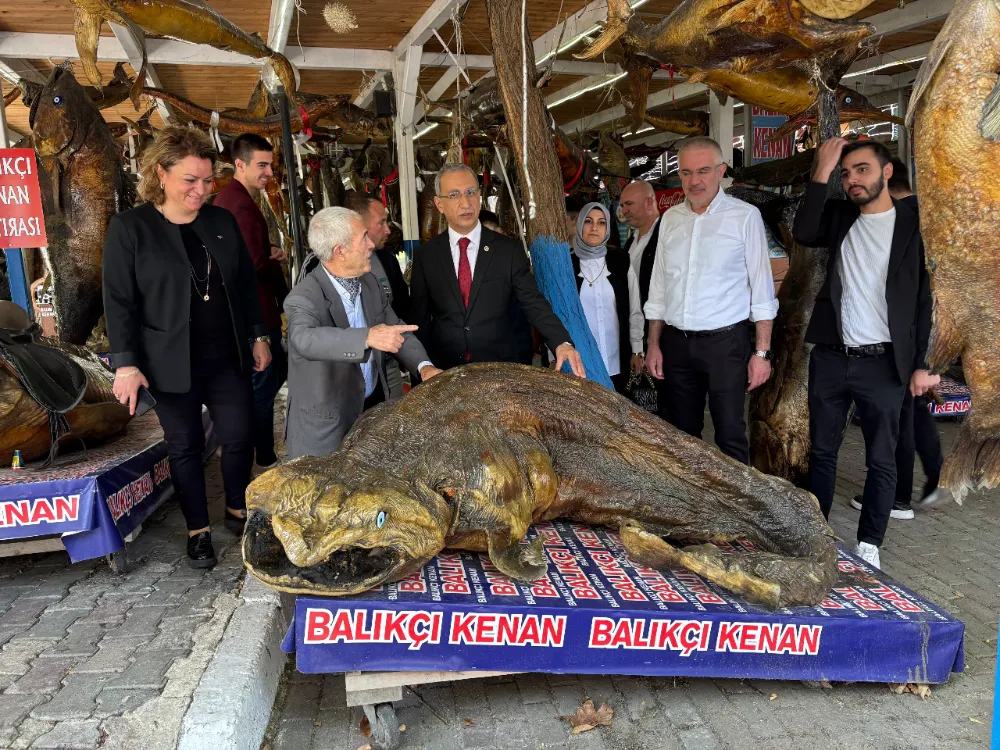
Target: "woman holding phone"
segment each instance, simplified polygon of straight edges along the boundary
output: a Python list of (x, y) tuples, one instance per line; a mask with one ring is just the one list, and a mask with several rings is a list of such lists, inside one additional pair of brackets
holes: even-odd
[(226, 495), (225, 526), (241, 534), (245, 520), (245, 492), (251, 478), (253, 456), (251, 371), (263, 371), (270, 362), (269, 340), (257, 297), (254, 269), (234, 216), (224, 209), (204, 204), (212, 191), (217, 152), (209, 137), (194, 128), (168, 127), (161, 130), (143, 156), (139, 188), (144, 204), (113, 216), (108, 228), (103, 255), (104, 306), (115, 376), (114, 394), (134, 412), (144, 387), (149, 389), (166, 440), (172, 478), (189, 532), (187, 551), (191, 567), (211, 568), (217, 561), (211, 539), (203, 461), (205, 441), (201, 412), (207, 406), (222, 448), (221, 465)]

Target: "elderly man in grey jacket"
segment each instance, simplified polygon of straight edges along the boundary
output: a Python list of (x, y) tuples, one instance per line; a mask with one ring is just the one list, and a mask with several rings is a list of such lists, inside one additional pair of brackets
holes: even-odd
[(364, 410), (388, 399), (389, 390), (386, 379), (386, 354), (396, 355), (411, 372), (418, 372), (424, 381), (441, 371), (430, 363), (423, 346), (412, 333), (418, 326), (406, 325), (396, 317), (380, 284), (370, 272), (373, 245), (360, 214), (345, 208), (330, 207), (315, 214), (308, 229), (308, 240), (321, 265), (301, 280), (283, 302), (288, 321), (289, 360), (287, 413), (285, 435), (289, 458), (307, 455), (326, 456), (339, 448), (343, 438)]

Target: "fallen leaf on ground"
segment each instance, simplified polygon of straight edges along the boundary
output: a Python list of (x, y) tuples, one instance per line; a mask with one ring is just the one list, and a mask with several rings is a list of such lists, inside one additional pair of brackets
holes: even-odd
[(360, 724), (360, 732), (363, 737), (370, 737), (372, 733), (371, 725), (367, 716), (362, 716)]
[(372, 750), (372, 746), (370, 744), (366, 744), (359, 747), (358, 750)]
[(971, 721), (978, 724), (984, 724), (984, 722), (974, 717), (970, 717), (970, 721)]
[(772, 701), (776, 700), (777, 696), (778, 697), (776, 693), (772, 693), (769, 697), (769, 700)]
[(315, 722), (314, 723), (314, 727), (322, 727), (322, 721), (317, 721)]
[(964, 592), (963, 594), (962, 592), (957, 590), (953, 593), (955, 593), (955, 598), (965, 598)]
[(931, 690), (930, 686), (925, 684), (905, 683), (889, 684), (890, 690), (895, 694), (900, 695), (907, 692), (918, 696), (923, 699), (931, 697)]
[(463, 720), (463, 724), (467, 727), (474, 727), (477, 725), (471, 720), (466, 718), (464, 719)]
[(559, 717), (568, 720), (574, 728), (570, 733), (575, 735), (595, 728), (599, 726), (611, 726), (614, 714), (614, 710), (606, 703), (602, 703), (599, 709), (595, 709), (593, 700), (587, 699), (577, 710), (575, 715)]
[(406, 726), (405, 724), (401, 724), (399, 727), (399, 732), (401, 732), (402, 733), (406, 731)]

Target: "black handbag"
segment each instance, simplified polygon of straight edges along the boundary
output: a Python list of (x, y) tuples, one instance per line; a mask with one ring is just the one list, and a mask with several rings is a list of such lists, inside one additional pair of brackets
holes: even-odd
[(638, 375), (632, 372), (626, 386), (626, 393), (629, 399), (645, 410), (654, 413), (658, 413), (658, 393), (651, 375), (647, 372)]

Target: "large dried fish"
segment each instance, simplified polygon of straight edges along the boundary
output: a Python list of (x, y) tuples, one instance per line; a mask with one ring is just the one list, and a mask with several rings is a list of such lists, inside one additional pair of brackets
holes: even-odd
[[(639, 54), (676, 67), (694, 67), (702, 69), (730, 68), (739, 72), (765, 71), (786, 65), (793, 61), (840, 55), (846, 50), (856, 51), (861, 41), (873, 33), (874, 27), (866, 23), (848, 24), (828, 20), (811, 11), (799, 0), (685, 0), (668, 16), (655, 26), (645, 26), (632, 11), (628, 0), (608, 0), (608, 19), (604, 30), (595, 42), (577, 57), (583, 59), (595, 58), (617, 42), (631, 55)], [(873, 0), (843, 0), (839, 7), (863, 8)]]
[[(452, 369), (417, 387), (398, 402), (368, 411), (349, 433), (340, 450), (328, 457), (302, 457), (258, 477), (247, 490), (248, 520), (243, 542), (244, 562), (256, 577), (283, 591), (345, 596), (405, 577), (447, 546), (488, 552), (495, 567), (515, 579), (534, 580), (545, 574), (541, 541), (530, 546), (520, 544), (531, 523), (560, 517), (618, 528), (631, 559), (654, 568), (684, 567), (754, 601), (773, 607), (820, 602), (837, 578), (837, 552), (832, 532), (811, 495), (778, 478), (763, 475), (678, 430), (601, 385), (542, 368), (514, 364), (482, 363)], [(722, 555), (710, 541), (752, 540), (755, 552)]]
[[(301, 93), (299, 99), (309, 123), (324, 122), (332, 123), (346, 132), (380, 138), (387, 138), (391, 132), (391, 127), (368, 111), (352, 104), (350, 95), (317, 96)], [(266, 137), (281, 136), (281, 115), (271, 115), (257, 118), (245, 113), (241, 116), (219, 112), (219, 131), (236, 135), (250, 133)], [(211, 125), (213, 110), (198, 105), (184, 98), (159, 89), (146, 87), (145, 93), (168, 103), (188, 118), (205, 125)], [(301, 130), (305, 125), (299, 107), (294, 107), (289, 110), (292, 131)]]
[(958, 0), (919, 70), (907, 117), (913, 123), (921, 225), (934, 303), (934, 320), (927, 360), (934, 371), (940, 372), (960, 356), (973, 403), (943, 468), (941, 481), (959, 501), (970, 489), (991, 488), (1000, 483), (1000, 307), (996, 291), (1000, 288), (1000, 236), (997, 232), (997, 217), (1000, 209), (1000, 85), (1000, 6), (996, 0)]
[[(97, 65), (97, 49), (102, 25), (106, 21), (127, 26), (142, 44), (142, 32), (210, 46), (256, 58), (268, 58), (289, 95), (294, 97), (297, 88), (293, 68), (285, 57), (269, 48), (257, 34), (247, 34), (210, 7), (185, 0), (72, 0), (76, 8), (74, 26), (77, 50), (88, 79), (96, 87), (101, 88), (103, 78)], [(143, 59), (133, 92), (133, 102), (138, 106), (138, 95), (145, 79), (146, 53), (143, 43), (142, 53)]]
[(34, 104), (30, 114), (34, 145), (42, 167), (40, 182), (48, 245), (46, 256), (53, 292), (59, 341), (83, 346), (103, 313), (102, 284), (103, 245), (108, 223), (113, 215), (132, 206), (134, 193), (123, 170), (119, 148), (102, 116), (70, 70), (56, 67)]

